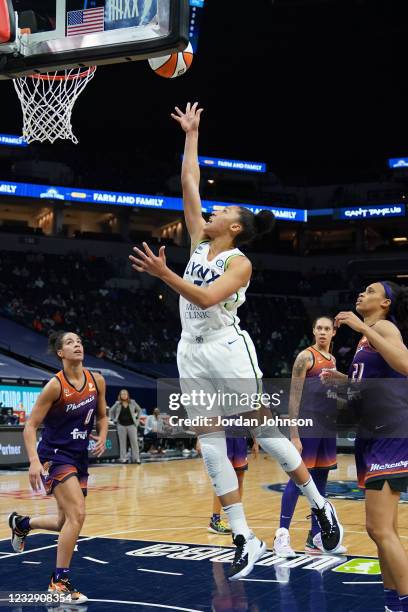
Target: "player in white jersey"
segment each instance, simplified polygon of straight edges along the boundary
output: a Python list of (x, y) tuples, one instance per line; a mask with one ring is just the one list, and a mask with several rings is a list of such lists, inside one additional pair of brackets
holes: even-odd
[[(200, 389), (229, 391), (238, 389), (249, 394), (261, 391), (261, 373), (252, 339), (240, 328), (236, 310), (244, 302), (252, 271), (251, 263), (238, 247), (271, 230), (274, 224), (274, 215), (268, 211), (262, 211), (255, 215), (249, 209), (238, 206), (230, 206), (214, 212), (207, 223), (203, 217), (199, 191), (200, 173), (198, 161), (198, 132), (202, 109), (188, 103), (184, 114), (178, 107), (172, 117), (180, 124), (186, 135), (182, 172), (182, 181), (185, 219), (191, 240), (191, 257), (182, 279), (168, 268), (162, 246), (157, 257), (144, 242), (144, 251), (135, 247), (135, 256), (130, 256), (133, 269), (158, 277), (180, 295), (180, 311), (182, 330), (177, 357), (182, 393), (191, 393)], [(228, 406), (224, 403), (213, 406), (210, 422), (195, 428), (200, 441), (202, 455), (211, 481), (228, 518), (237, 550), (229, 574), (229, 580), (236, 580), (249, 574), (257, 560), (265, 553), (266, 545), (249, 530), (239, 494), (238, 481), (233, 467), (227, 456), (225, 433), (217, 417), (243, 413), (255, 423), (251, 430), (253, 436), (265, 451), (278, 460), (282, 467), (302, 490), (319, 522), (323, 546), (327, 552), (335, 552), (341, 543), (343, 531), (332, 505), (320, 495), (296, 448), (274, 427), (261, 427), (264, 417), (272, 417), (269, 407), (261, 405), (257, 411), (251, 406)], [(208, 404), (187, 408), (189, 416), (208, 416)]]

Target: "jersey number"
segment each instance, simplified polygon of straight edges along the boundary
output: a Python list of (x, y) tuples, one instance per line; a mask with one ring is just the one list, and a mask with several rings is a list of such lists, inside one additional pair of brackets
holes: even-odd
[(90, 409), (88, 412), (86, 417), (84, 421), (84, 425), (86, 425), (90, 422), (94, 409)]
[(358, 362), (360, 363), (354, 363), (353, 366), (352, 380), (355, 381), (360, 382), (363, 376), (364, 368), (364, 363)]

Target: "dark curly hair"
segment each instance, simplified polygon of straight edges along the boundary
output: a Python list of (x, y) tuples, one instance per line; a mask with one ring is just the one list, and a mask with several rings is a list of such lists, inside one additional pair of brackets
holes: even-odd
[(54, 354), (60, 359), (58, 355), (58, 351), (62, 349), (63, 345), (63, 340), (65, 335), (72, 332), (66, 331), (61, 330), (59, 331), (51, 332), (48, 338), (48, 353)]
[(386, 297), (391, 300), (391, 304), (387, 316), (388, 319), (395, 323), (400, 330), (406, 332), (408, 331), (408, 288), (404, 286), (401, 286), (394, 282), (385, 280), (387, 281), (380, 281), (384, 289)]
[(242, 207), (238, 207), (239, 221), (242, 226), (242, 230), (235, 238), (234, 242), (237, 247), (251, 242), (255, 239), (273, 230), (276, 220), (274, 214), (270, 211), (262, 210), (255, 214), (247, 208)]

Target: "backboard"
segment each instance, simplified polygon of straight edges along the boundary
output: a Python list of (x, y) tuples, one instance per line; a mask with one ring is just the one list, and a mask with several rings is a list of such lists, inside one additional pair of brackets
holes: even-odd
[[(0, 78), (12, 78), (18, 75), (59, 70), (65, 67), (75, 67), (133, 61), (184, 50), (188, 43), (189, 17), (189, 0), (41, 0), (0, 0), (0, 31), (4, 33), (0, 41)], [(11, 5), (14, 10), (17, 24), (15, 33), (11, 32), (9, 42), (5, 36), (7, 18), (1, 16), (1, 7), (5, 13)], [(9, 24), (13, 22), (13, 15), (9, 15)]]

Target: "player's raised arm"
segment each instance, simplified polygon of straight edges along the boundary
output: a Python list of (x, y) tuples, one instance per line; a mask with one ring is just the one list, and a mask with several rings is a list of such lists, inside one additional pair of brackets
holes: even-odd
[(176, 292), (192, 303), (203, 309), (209, 308), (226, 300), (241, 288), (247, 285), (251, 277), (252, 265), (245, 256), (233, 258), (227, 270), (221, 276), (207, 287), (198, 286), (183, 279), (166, 266), (165, 247), (160, 247), (159, 256), (155, 256), (147, 244), (143, 242), (144, 252), (136, 247), (132, 250), (137, 254), (129, 257), (133, 269), (139, 272), (145, 272), (160, 279)]
[(198, 160), (198, 142), (200, 118), (203, 109), (199, 108), (197, 102), (192, 105), (188, 103), (184, 114), (178, 107), (175, 107), (176, 114), (171, 114), (172, 118), (178, 122), (186, 134), (184, 154), (181, 177), (183, 193), (184, 213), (186, 224), (191, 240), (192, 248), (203, 238), (205, 221), (202, 215), (202, 211), (201, 200), (199, 191), (200, 179), (200, 172)]

